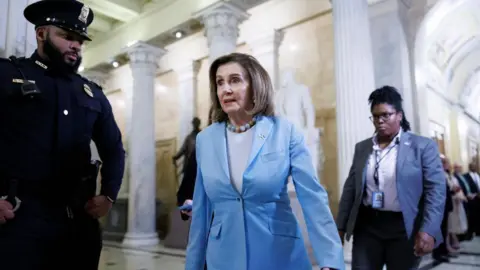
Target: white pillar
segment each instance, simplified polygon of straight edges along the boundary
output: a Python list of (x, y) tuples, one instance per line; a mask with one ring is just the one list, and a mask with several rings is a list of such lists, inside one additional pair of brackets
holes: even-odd
[(202, 21), (205, 27), (205, 35), (207, 38), (209, 50), (209, 58), (210, 64), (219, 57), (236, 51), (237, 43), (239, 32), (238, 25), (250, 16), (244, 9), (231, 2), (220, 1), (194, 14), (194, 16)]
[[(343, 190), (343, 186), (348, 174), (353, 158), (356, 143), (372, 136), (374, 130), (373, 125), (369, 119), (370, 112), (367, 100), (369, 95), (375, 89), (374, 76), (374, 68), (369, 23), (368, 5), (367, 0), (352, 0), (348, 1), (332, 0), (333, 7), (335, 58), (336, 90), (337, 143), (337, 155), (339, 199)], [(345, 243), (344, 254), (346, 258), (351, 257), (351, 249), (352, 241)]]
[(252, 29), (252, 32), (247, 39), (247, 43), (250, 47), (252, 51), (252, 54), (268, 72), (271, 78), (274, 89), (277, 90), (279, 86), (279, 65), (278, 61), (279, 55), (279, 47), (282, 41), (283, 37), (283, 32), (278, 30), (273, 30), (265, 32), (256, 33), (254, 29)]
[(0, 0), (0, 57), (8, 57), (12, 55), (19, 56), (29, 56), (37, 47), (34, 26), (27, 21), (23, 16), (23, 12), (26, 6), (39, 0)]
[(337, 141), (338, 151), (338, 177), (339, 193), (341, 194), (354, 154), (355, 144), (360, 141), (372, 136), (374, 129), (369, 117), (370, 113), (367, 101), (369, 95), (374, 89), (374, 69), (369, 24), (368, 4), (366, 0), (352, 0), (348, 1), (334, 0), (332, 4), (333, 8), (335, 56), (336, 90)]
[(129, 55), (133, 79), (132, 119), (137, 119), (131, 122), (131, 130), (129, 135), (128, 146), (129, 154), (127, 159), (129, 163), (129, 173), (128, 230), (123, 242), (124, 246), (146, 246), (157, 245), (159, 242), (156, 230), (156, 166), (155, 143), (154, 101), (155, 79), (156, 71), (158, 67), (157, 61), (166, 51), (142, 42), (139, 42), (125, 49), (125, 52)]
[(427, 92), (426, 85), (418, 84), (416, 76), (418, 63), (416, 60), (416, 44), (417, 32), (425, 17), (426, 9), (424, 1), (420, 2), (406, 1), (398, 1), (399, 9), (399, 13), (406, 39), (406, 42), (408, 50), (409, 64), (411, 95), (405, 103), (411, 104), (413, 115), (413, 128), (412, 126), (413, 131), (421, 135), (429, 137), (428, 102), (424, 102), (427, 100)]
[(375, 70), (375, 87), (378, 88), (385, 85), (390, 85), (396, 87), (399, 91), (404, 99), (403, 106), (405, 115), (410, 123), (413, 131), (416, 127), (413, 101), (412, 103), (413, 95), (411, 71), (410, 55), (414, 53), (408, 47), (406, 34), (403, 27), (401, 15), (402, 8), (403, 2), (399, 1), (383, 1), (370, 6), (370, 24)]
[(180, 113), (179, 122), (179, 131), (177, 148), (180, 148), (186, 136), (192, 131), (192, 127), (191, 122), (193, 118), (196, 114), (196, 104), (197, 82), (197, 76), (200, 66), (199, 62), (195, 61), (190, 61), (186, 64), (178, 67), (174, 69), (177, 73), (179, 85), (178, 84), (179, 102), (179, 109)]

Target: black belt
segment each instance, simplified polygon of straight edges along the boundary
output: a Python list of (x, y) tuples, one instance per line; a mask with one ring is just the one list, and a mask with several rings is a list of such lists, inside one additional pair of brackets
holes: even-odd
[(361, 210), (363, 214), (368, 215), (377, 216), (394, 217), (398, 218), (399, 217), (403, 218), (403, 216), (402, 212), (391, 211), (387, 211), (375, 209), (370, 206), (369, 206), (362, 204), (361, 207), (360, 212)]

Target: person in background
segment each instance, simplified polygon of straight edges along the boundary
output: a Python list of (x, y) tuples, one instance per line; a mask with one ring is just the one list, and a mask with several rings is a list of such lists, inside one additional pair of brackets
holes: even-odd
[(447, 248), (450, 254), (454, 255), (460, 248), (459, 240), (457, 235), (462, 235), (466, 233), (468, 229), (468, 222), (465, 210), (464, 205), (467, 201), (467, 198), (464, 193), (459, 183), (463, 177), (462, 174), (462, 167), (458, 164), (454, 164), (453, 175), (447, 175), (447, 181), (449, 189), (452, 199), (452, 210), (449, 214), (448, 219), (448, 232), (449, 236), (447, 239)]
[(254, 57), (245, 54), (233, 53), (219, 58), (212, 63), (209, 73), (211, 99), (213, 106), (213, 123), (198, 134), (196, 149), (198, 169), (194, 192), (192, 220), (186, 256), (186, 270), (203, 270), (205, 260), (209, 269), (225, 270), (312, 269), (298, 223), (290, 205), (287, 189), (288, 178), (291, 174), (305, 218), (316, 260), (321, 269), (345, 269), (343, 250), (328, 203), (328, 196), (318, 179), (302, 134), (289, 121), (274, 116), (273, 91), (271, 80), (267, 72)]
[(468, 238), (471, 239), (473, 235), (480, 236), (480, 177), (478, 171), (477, 159), (475, 158), (470, 162), (469, 167), (469, 172), (464, 175), (464, 179), (468, 182), (463, 186), (462, 186), (468, 194), (467, 197), (468, 200), (467, 205), (467, 213), (469, 221), (469, 229), (467, 234), (471, 237)]
[[(35, 2), (24, 9), (24, 17), (35, 26), (37, 49), (29, 58), (0, 59), (0, 124), (2, 128), (0, 135), (0, 148), (2, 152), (0, 159), (0, 197), (7, 196), (0, 200), (0, 238), (0, 269), (5, 270), (43, 270), (48, 269), (97, 270), (103, 242), (98, 218), (107, 215), (117, 197), (124, 173), (125, 152), (122, 143), (122, 137), (113, 115), (112, 108), (101, 87), (78, 74), (77, 70), (82, 60), (82, 50), (84, 42), (90, 40), (86, 30), (95, 18), (92, 10), (79, 1), (52, 0)], [(92, 161), (90, 144), (93, 139), (103, 164), (101, 168), (101, 185), (100, 194), (96, 194), (96, 172), (90, 172)]]
[(457, 184), (459, 188), (466, 197), (466, 200), (464, 200), (463, 204), (467, 217), (467, 231), (463, 233), (457, 233), (459, 241), (467, 240), (471, 240), (473, 236), (474, 230), (474, 226), (473, 224), (475, 220), (472, 217), (472, 208), (473, 204), (472, 203), (477, 195), (475, 189), (472, 189), (471, 182), (470, 173), (463, 174), (463, 170), (461, 164), (454, 164), (454, 171), (453, 175)]
[(368, 99), (371, 111), (371, 119), (375, 128), (374, 136), (358, 143), (355, 147), (353, 160), (348, 177), (345, 182), (337, 216), (337, 224), (341, 239), (349, 239), (353, 233), (352, 269), (381, 270), (385, 264), (389, 270), (417, 269), (422, 256), (428, 253), (443, 240), (439, 232), (444, 210), (446, 192), (445, 185), (445, 176), (442, 168), (436, 143), (431, 139), (410, 133), (410, 125), (405, 116), (402, 104), (402, 97), (394, 87), (384, 86), (372, 92)]
[[(176, 155), (172, 158), (175, 166), (178, 159), (183, 158), (183, 162), (182, 173), (183, 175), (181, 184), (177, 193), (177, 205), (180, 206), (186, 204), (191, 204), (191, 200), (193, 197), (196, 175), (197, 169), (197, 165), (195, 151), (196, 138), (199, 132), (201, 131), (200, 126), (201, 122), (198, 117), (194, 117), (192, 121), (193, 130), (185, 139), (180, 149)], [(183, 220), (188, 220), (191, 213), (189, 212), (182, 212), (181, 216)]]
[(448, 180), (451, 174), (451, 167), (450, 160), (446, 157), (444, 155), (440, 155), (441, 160), (445, 175), (445, 186), (446, 194), (444, 206), (444, 214), (442, 219), (441, 228), (441, 232), (442, 236), (445, 240), (433, 250), (432, 255), (435, 261), (442, 262), (449, 262), (449, 252), (447, 246), (447, 242), (446, 240), (448, 236), (448, 221), (450, 213), (453, 211), (453, 206), (452, 193), (449, 187)]

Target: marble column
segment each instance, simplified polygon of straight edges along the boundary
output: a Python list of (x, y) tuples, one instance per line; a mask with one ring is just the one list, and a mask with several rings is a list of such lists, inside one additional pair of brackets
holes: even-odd
[(251, 16), (246, 12), (244, 8), (240, 7), (232, 2), (219, 1), (214, 4), (194, 14), (194, 17), (200, 19), (203, 23), (205, 27), (205, 35), (207, 39), (209, 50), (209, 62), (211, 63), (219, 57), (236, 51), (238, 35), (239, 35), (239, 24)]
[(341, 194), (353, 157), (355, 144), (360, 141), (372, 136), (374, 129), (369, 117), (370, 113), (367, 101), (369, 94), (375, 89), (374, 76), (374, 67), (372, 53), (372, 47), (370, 35), (368, 5), (367, 0), (353, 0), (349, 1), (333, 0), (332, 4), (333, 8), (335, 56), (336, 96), (337, 135), (338, 157), (338, 181), (339, 195)]
[(268, 72), (271, 78), (274, 89), (277, 90), (279, 86), (279, 65), (278, 61), (279, 55), (279, 47), (282, 41), (283, 37), (283, 32), (278, 30), (273, 30), (265, 32), (256, 33), (254, 29), (247, 39), (247, 43), (252, 50), (252, 54)]
[[(333, 8), (335, 57), (336, 95), (337, 139), (338, 192), (335, 197), (339, 201), (353, 158), (356, 143), (372, 136), (374, 130), (373, 125), (369, 119), (370, 113), (368, 102), (368, 96), (375, 88), (373, 59), (369, 23), (368, 0), (353, 0), (349, 1), (333, 0), (332, 4)], [(345, 243), (344, 254), (347, 261), (351, 256), (352, 241)]]
[(133, 86), (131, 110), (131, 117), (136, 120), (131, 122), (131, 129), (128, 142), (129, 184), (128, 221), (128, 230), (123, 242), (124, 246), (148, 246), (157, 245), (159, 241), (156, 230), (156, 167), (155, 144), (154, 100), (155, 81), (155, 77), (158, 66), (158, 59), (167, 52), (160, 48), (149, 45), (143, 42), (138, 42), (124, 50), (129, 56), (133, 80)]
[(177, 74), (178, 78), (178, 83), (179, 105), (180, 117), (178, 141), (177, 148), (180, 148), (185, 138), (192, 130), (192, 125), (191, 123), (196, 114), (196, 112), (197, 75), (200, 67), (200, 63), (196, 61), (189, 61), (182, 66), (179, 66), (174, 69)]
[(26, 20), (24, 19), (22, 11), (26, 6), (27, 4), (25, 0), (4, 0), (4, 6), (2, 9), (4, 13), (3, 16), (6, 16), (2, 19), (3, 25), (0, 26), (3, 33), (2, 36), (3, 57), (8, 57), (12, 55), (17, 56), (17, 42), (20, 41), (19, 36), (23, 36), (25, 39), (25, 27), (20, 27), (21, 24), (26, 24)]
[(385, 85), (390, 85), (396, 87), (402, 95), (404, 101), (403, 106), (407, 120), (409, 121), (414, 130), (417, 122), (414, 113), (414, 108), (412, 100), (413, 96), (412, 82), (410, 56), (414, 52), (409, 49), (406, 35), (404, 31), (401, 15), (401, 5), (404, 5), (402, 1), (383, 1), (370, 6), (370, 24), (375, 73), (375, 87), (378, 88)]
[(426, 85), (418, 83), (416, 75), (417, 69), (421, 68), (416, 58), (416, 47), (418, 30), (424, 20), (428, 4), (426, 0), (407, 0), (398, 0), (398, 11), (404, 32), (408, 51), (410, 80), (411, 96), (407, 98), (405, 103), (410, 104), (413, 113), (412, 117), (413, 131), (421, 135), (429, 137), (429, 132), (428, 105), (425, 101), (427, 98), (427, 89)]

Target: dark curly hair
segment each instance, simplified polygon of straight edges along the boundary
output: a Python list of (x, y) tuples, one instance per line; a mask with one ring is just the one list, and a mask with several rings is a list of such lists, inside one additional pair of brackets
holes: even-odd
[(409, 122), (406, 118), (402, 105), (403, 100), (400, 94), (396, 88), (392, 86), (387, 85), (377, 89), (372, 92), (368, 98), (368, 101), (371, 107), (371, 112), (373, 109), (373, 107), (379, 104), (388, 104), (395, 108), (396, 112), (401, 112), (403, 116), (400, 125), (403, 131), (410, 131), (411, 127)]

